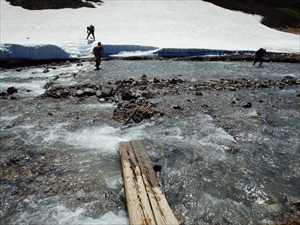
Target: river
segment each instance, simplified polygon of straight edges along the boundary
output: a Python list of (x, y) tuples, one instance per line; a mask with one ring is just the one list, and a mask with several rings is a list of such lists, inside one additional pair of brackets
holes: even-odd
[[(278, 80), (288, 76), (299, 79), (300, 64), (278, 63), (264, 63), (262, 67), (253, 66), (248, 62), (201, 62), (166, 60), (113, 60), (102, 62), (102, 70), (93, 71), (93, 62), (74, 63), (58, 66), (50, 64), (46, 67), (35, 67), (18, 70), (3, 70), (0, 75), (1, 83), (0, 92), (6, 91), (8, 87), (14, 86), (19, 89), (15, 95), (17, 100), (1, 98), (0, 142), (1, 158), (1, 191), (0, 218), (1, 224), (41, 225), (64, 224), (129, 224), (124, 197), (122, 174), (118, 149), (120, 141), (141, 140), (147, 149), (151, 161), (162, 166), (162, 170), (157, 174), (159, 181), (169, 203), (178, 221), (183, 224), (274, 224), (278, 222), (300, 221), (300, 214), (293, 204), (300, 201), (300, 122), (299, 85), (250, 90), (221, 92), (215, 91), (204, 91), (201, 97), (189, 93), (162, 96), (152, 100), (158, 104), (163, 103), (184, 105), (185, 113), (163, 117), (134, 125), (120, 126), (110, 121), (116, 105), (112, 103), (102, 103), (92, 98), (81, 101), (73, 99), (51, 99), (43, 100), (36, 98), (45, 92), (44, 85), (52, 79), (59, 85), (68, 85), (91, 82), (113, 82), (127, 78), (139, 79), (142, 74), (146, 74), (148, 78), (168, 79), (174, 76), (189, 80), (230, 79), (251, 79)], [(252, 108), (243, 108), (231, 103), (238, 100), (252, 102)], [(212, 110), (208, 112), (203, 105), (209, 105)]]

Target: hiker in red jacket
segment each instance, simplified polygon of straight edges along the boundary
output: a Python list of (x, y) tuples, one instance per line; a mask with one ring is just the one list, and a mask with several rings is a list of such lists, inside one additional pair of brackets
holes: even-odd
[(98, 45), (93, 48), (93, 54), (95, 55), (96, 61), (96, 65), (95, 65), (97, 70), (99, 70), (99, 68), (101, 61), (101, 57), (104, 51), (102, 45), (101, 47), (101, 42), (98, 42)]

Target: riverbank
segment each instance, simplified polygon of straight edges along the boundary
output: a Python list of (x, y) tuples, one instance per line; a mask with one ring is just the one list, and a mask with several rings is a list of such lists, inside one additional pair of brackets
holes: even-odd
[[(201, 61), (253, 61), (254, 56), (249, 54), (243, 54), (241, 55), (235, 55), (213, 56), (204, 56), (182, 57), (166, 57), (144, 56), (117, 57), (105, 57), (102, 59), (103, 61), (116, 60), (171, 60)], [(0, 70), (7, 69), (14, 69), (25, 67), (39, 66), (46, 65), (52, 65), (50, 64), (60, 65), (67, 64), (71, 62), (79, 62), (77, 63), (86, 62), (90, 62), (94, 61), (94, 58), (86, 58), (82, 59), (78, 58), (71, 59), (58, 59), (36, 60), (27, 60), (29, 59), (24, 60), (20, 59), (10, 60), (0, 60)], [(264, 62), (272, 62), (295, 63), (300, 63), (300, 54), (278, 53), (279, 54), (268, 55), (264, 57)]]

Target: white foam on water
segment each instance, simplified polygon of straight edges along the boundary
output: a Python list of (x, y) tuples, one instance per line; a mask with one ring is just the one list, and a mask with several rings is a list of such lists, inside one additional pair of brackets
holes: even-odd
[(9, 78), (25, 78), (36, 77), (34, 78), (40, 77), (42, 76), (43, 78), (46, 74), (47, 73), (42, 73), (42, 70), (40, 68), (36, 68), (34, 69), (28, 69), (20, 71), (20, 72), (8, 70), (9, 71), (1, 71), (0, 75), (0, 79)]
[(10, 82), (5, 82), (1, 81), (0, 92), (6, 92), (8, 88), (13, 86), (17, 88), (18, 90), (18, 92), (14, 94), (19, 97), (35, 97), (40, 95), (44, 93), (45, 91), (46, 90), (42, 87), (44, 86), (46, 82), (44, 81), (34, 80), (32, 80), (28, 82), (17, 83), (19, 82), (14, 83)]
[(255, 109), (251, 110), (247, 113), (244, 115), (247, 117), (257, 117), (258, 115)]
[(46, 73), (43, 73), (37, 69), (33, 70), (29, 69), (26, 69), (20, 72), (10, 71), (2, 71), (0, 74), (0, 79), (11, 78), (19, 78), (23, 79), (40, 78), (46, 78), (50, 77), (50, 75)]
[(213, 120), (211, 116), (199, 114), (195, 119), (198, 122), (195, 125), (193, 135), (188, 137), (189, 142), (199, 149), (198, 153), (202, 153), (204, 158), (208, 159), (209, 158), (213, 158), (219, 160), (225, 159), (225, 155), (224, 150), (219, 146), (223, 145), (227, 146), (232, 144), (236, 142), (233, 136), (229, 135), (223, 128), (217, 127), (213, 124)]
[(202, 139), (201, 141), (206, 142), (222, 144), (224, 144), (224, 142), (229, 142), (227, 141), (235, 142), (234, 138), (223, 130), (224, 129), (220, 128), (208, 126), (206, 130), (207, 130), (207, 136)]
[(178, 141), (183, 139), (184, 138), (182, 132), (182, 130), (178, 127), (175, 126), (170, 128), (169, 127), (167, 128), (158, 129), (154, 131), (156, 133), (152, 133), (150, 134), (154, 136), (152, 138), (155, 140), (167, 140), (171, 142), (174, 141)]
[(116, 189), (123, 185), (123, 180), (122, 176), (118, 175), (119, 176), (107, 177), (105, 178), (106, 182), (108, 188), (115, 189)]
[(293, 94), (297, 95), (299, 93), (296, 92), (295, 94), (295, 90), (291, 89), (281, 89), (281, 91), (280, 92), (285, 95), (292, 94)]
[(201, 152), (203, 154), (203, 158), (207, 160), (210, 159), (219, 160), (221, 161), (225, 159), (226, 157), (226, 155), (223, 149), (217, 144), (209, 142), (206, 142), (198, 141), (200, 147), (198, 148), (199, 150), (198, 154)]
[(73, 63), (72, 64), (63, 66), (46, 66), (41, 68), (25, 69), (22, 70), (18, 72), (19, 71), (13, 71), (9, 70), (5, 72), (3, 70), (0, 74), (0, 79), (9, 78), (20, 78), (24, 79), (33, 78), (44, 78), (46, 79), (54, 77), (58, 75), (66, 76), (75, 73), (77, 73), (83, 68), (76, 65), (78, 64)]
[[(82, 70), (84, 65), (86, 68), (87, 64), (88, 63), (82, 64), (81, 65), (83, 66), (78, 66), (78, 64), (74, 63), (69, 63), (71, 64), (60, 66), (48, 66), (40, 69), (37, 73), (31, 74), (32, 77), (37, 76), (54, 77), (58, 75), (65, 76), (67, 76), (75, 73), (76, 74)], [(46, 71), (44, 70), (47, 69), (47, 72), (45, 73), (42, 71)]]
[(0, 116), (0, 122), (5, 121), (10, 121), (15, 119), (21, 116), (22, 115), (17, 115), (13, 116)]
[[(25, 125), (17, 125), (13, 126), (9, 129), (8, 129), (4, 127), (0, 130), (7, 130), (4, 132), (8, 132), (12, 131), (16, 133), (17, 133), (17, 135), (24, 139), (26, 143), (30, 142), (30, 140), (28, 140), (28, 137), (32, 138), (31, 137), (35, 134), (31, 132), (36, 126), (36, 124), (27, 124)], [(14, 122), (11, 123), (14, 125)]]
[(258, 115), (256, 110), (254, 109), (250, 109), (248, 110), (242, 110), (238, 111), (238, 110), (232, 113), (231, 116), (231, 117), (235, 117), (238, 120), (248, 119), (252, 117), (257, 117)]
[(71, 133), (65, 128), (68, 124), (69, 123), (56, 123), (50, 127), (46, 124), (34, 124), (23, 126), (18, 127), (18, 129), (24, 130), (26, 133), (23, 137), (26, 143), (29, 144), (33, 144), (38, 146), (47, 147), (55, 145), (58, 141), (63, 142), (65, 134), (66, 135)]
[(9, 116), (4, 116), (0, 115), (0, 130), (2, 131), (8, 128), (8, 127), (12, 127), (15, 123), (15, 119), (17, 121), (20, 116), (21, 118), (21, 115)]
[(74, 148), (94, 150), (98, 152), (99, 151), (106, 154), (114, 154), (118, 152), (119, 144), (120, 142), (134, 140), (143, 139), (146, 133), (145, 128), (150, 125), (147, 123), (141, 125), (130, 127), (121, 127), (117, 128), (104, 124), (100, 126), (91, 127), (82, 129), (77, 131), (72, 131), (68, 130), (70, 123), (56, 123), (50, 126), (46, 124), (34, 124), (23, 126), (18, 126), (17, 128), (22, 130), (26, 133), (21, 132), (26, 143), (44, 147), (60, 147), (66, 148), (70, 147)]
[[(231, 199), (227, 198), (223, 198), (215, 197), (211, 195), (208, 193), (203, 193), (201, 198), (198, 200), (198, 204), (200, 204), (198, 214), (200, 214), (204, 217), (209, 218), (215, 223), (218, 223), (219, 218), (220, 219), (224, 222), (222, 218), (230, 217), (232, 219), (238, 224), (245, 224), (246, 219), (247, 215), (252, 214), (251, 210), (244, 205), (243, 203), (235, 201)], [(231, 212), (235, 212), (234, 214)]]
[(63, 86), (71, 86), (77, 84), (77, 82), (70, 77), (71, 78), (59, 78), (59, 80), (57, 80), (55, 85), (54, 86), (58, 85)]
[(25, 225), (34, 224), (38, 224), (51, 225), (55, 224), (60, 225), (80, 225), (84, 224), (89, 225), (95, 225), (120, 224), (128, 225), (129, 221), (126, 214), (124, 210), (120, 210), (115, 212), (110, 211), (102, 215), (97, 218), (86, 215), (88, 214), (87, 206), (91, 203), (78, 207), (74, 209), (70, 209), (60, 202), (54, 203), (52, 201), (57, 201), (60, 199), (42, 199), (34, 202), (34, 197), (30, 196), (24, 200), (25, 207), (19, 210), (21, 211), (20, 214), (16, 215), (11, 224)]
[(119, 225), (123, 224), (125, 225), (129, 224), (129, 222), (124, 211), (120, 211), (117, 213), (111, 212), (111, 211), (106, 213), (99, 218), (94, 218), (86, 216), (83, 214), (87, 211), (86, 210), (82, 208), (78, 208), (74, 211), (72, 211), (68, 209), (63, 206), (59, 206), (55, 208), (52, 210), (56, 210), (56, 214), (52, 216), (51, 220), (46, 224), (53, 224), (54, 221), (58, 222), (55, 224), (64, 225), (69, 225), (67, 224), (74, 225), (79, 225), (83, 224), (94, 225), (121, 224)]
[(70, 133), (65, 136), (65, 142), (69, 143), (79, 148), (94, 149), (101, 152), (109, 154), (113, 154), (117, 153), (120, 142), (134, 140), (142, 138), (145, 133), (143, 130), (148, 124), (141, 125), (129, 128), (115, 128), (111, 126), (107, 125), (103, 125), (98, 127), (94, 127), (86, 128), (80, 131), (74, 133)]
[(193, 149), (197, 155), (200, 155), (206, 159), (222, 160), (225, 158), (225, 154), (220, 145), (228, 146), (236, 142), (233, 137), (227, 133), (221, 128), (216, 127), (213, 123), (213, 119), (208, 115), (199, 113), (183, 120), (178, 120), (172, 121), (174, 127), (165, 127), (166, 121), (154, 127), (149, 132), (149, 136), (147, 137), (160, 142), (168, 144), (176, 145), (180, 149), (188, 149), (189, 151)]
[(86, 110), (101, 109), (99, 110), (104, 109), (113, 109), (117, 107), (116, 104), (110, 103), (98, 103), (96, 104), (83, 104), (69, 105), (65, 106), (69, 109), (69, 108), (73, 109), (73, 108), (77, 110)]

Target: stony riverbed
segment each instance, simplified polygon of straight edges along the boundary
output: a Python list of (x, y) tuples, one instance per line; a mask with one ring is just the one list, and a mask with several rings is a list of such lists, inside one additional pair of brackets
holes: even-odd
[[(211, 117), (215, 126), (224, 130), (237, 141), (244, 138), (241, 134), (241, 127), (236, 125), (246, 122), (239, 118), (233, 119), (228, 116), (239, 111), (255, 109), (256, 115), (250, 121), (261, 126), (267, 125), (276, 127), (278, 123), (276, 115), (282, 111), (299, 113), (300, 94), (292, 90), (299, 90), (300, 79), (293, 76), (285, 76), (279, 79), (250, 79), (243, 78), (229, 79), (225, 78), (215, 79), (186, 78), (182, 75), (150, 77), (143, 73), (137, 78), (115, 78), (108, 81), (97, 81), (80, 83), (69, 85), (62, 85), (57, 82), (67, 76), (77, 77), (77, 73), (65, 74), (61, 73), (44, 83), (45, 92), (33, 99), (24, 98), (16, 94), (21, 91), (13, 86), (1, 93), (1, 110), (12, 115), (21, 113), (24, 115), (3, 124), (2, 131), (10, 131), (22, 124), (32, 121), (37, 121), (39, 129), (62, 123), (71, 122), (68, 126), (69, 131), (76, 131), (84, 127), (105, 123), (115, 127), (133, 127), (145, 123), (150, 123), (158, 125), (167, 121), (184, 121), (196, 114), (205, 114)], [(85, 177), (70, 175), (74, 168), (70, 167), (70, 154), (63, 151), (49, 151), (52, 147), (38, 150), (31, 144), (26, 143), (26, 135), (21, 139), (9, 132), (7, 134), (3, 133), (0, 144), (1, 150), (1, 183), (3, 192), (8, 195), (1, 195), (3, 221), (9, 221), (10, 215), (14, 215), (17, 205), (27, 205), (23, 200), (32, 195), (43, 196), (43, 198), (57, 196), (68, 201), (67, 205), (72, 206), (74, 201), (87, 202), (101, 199), (106, 208), (100, 207), (91, 209), (93, 215), (117, 209), (125, 209), (124, 196), (120, 189), (107, 189), (97, 190), (94, 180), (89, 176)], [(283, 199), (279, 200), (267, 195), (260, 196), (268, 204), (282, 202), (284, 210), (273, 219), (282, 224), (296, 224), (299, 219), (299, 200), (288, 201)], [(223, 150), (226, 154), (238, 154), (244, 150), (238, 144), (221, 145)], [(80, 105), (111, 104), (116, 107), (107, 110), (97, 110), (96, 108), (81, 110)], [(166, 153), (165, 157), (173, 157), (172, 154), (182, 154), (180, 149), (174, 149), (172, 153)], [(151, 159), (158, 163), (164, 164), (163, 158), (152, 155)], [(185, 221), (185, 217), (180, 214), (180, 210), (175, 210), (180, 221)], [(199, 161), (200, 157), (192, 157), (188, 163), (192, 164)], [(289, 94), (279, 94), (281, 90), (286, 90)], [(272, 94), (254, 94), (267, 92)], [(287, 213), (289, 219), (284, 219)], [(73, 106), (70, 110), (66, 106)], [(108, 199), (115, 198), (114, 202)], [(290, 180), (296, 179), (290, 176)], [(43, 72), (47, 73), (46, 67)], [(52, 64), (51, 69), (56, 66)]]

